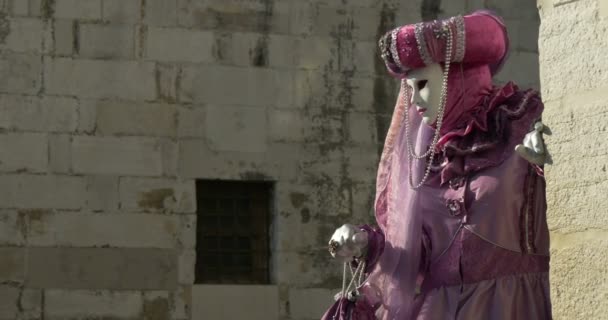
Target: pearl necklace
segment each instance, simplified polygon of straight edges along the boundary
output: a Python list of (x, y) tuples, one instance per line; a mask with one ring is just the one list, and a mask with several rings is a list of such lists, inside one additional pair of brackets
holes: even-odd
[[(403, 94), (403, 103), (406, 109), (404, 118), (405, 124), (405, 137), (407, 141), (408, 160), (409, 174), (408, 173), (410, 186), (414, 191), (422, 187), (428, 178), (432, 166), (432, 162), (436, 153), (436, 146), (438, 142), (445, 112), (445, 108), (447, 101), (448, 78), (453, 47), (453, 37), (451, 29), (448, 25), (443, 25), (448, 31), (444, 34), (447, 36), (446, 47), (446, 54), (444, 71), (442, 84), (442, 88), (439, 105), (436, 127), (433, 139), (429, 149), (424, 154), (420, 155), (416, 155), (411, 139), (409, 121), (409, 108), (411, 107), (408, 94)], [(426, 166), (425, 173), (420, 183), (414, 184), (412, 176), (412, 164), (415, 159), (421, 159), (428, 156), (428, 161)], [(409, 92), (407, 85), (404, 78), (401, 83), (402, 90), (408, 90), (403, 92)]]

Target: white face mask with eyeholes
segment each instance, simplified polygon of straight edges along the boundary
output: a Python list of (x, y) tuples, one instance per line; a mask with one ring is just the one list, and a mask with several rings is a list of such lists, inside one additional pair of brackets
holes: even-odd
[(442, 88), (443, 76), (443, 68), (438, 64), (432, 64), (421, 68), (415, 69), (409, 72), (405, 79), (406, 83), (412, 90), (411, 103), (422, 117), (424, 123), (431, 125), (435, 123), (437, 119)]

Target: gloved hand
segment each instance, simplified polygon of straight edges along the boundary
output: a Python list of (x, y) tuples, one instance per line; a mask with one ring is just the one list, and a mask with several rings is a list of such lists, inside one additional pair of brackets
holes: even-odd
[(353, 261), (356, 258), (360, 258), (365, 254), (368, 244), (368, 235), (366, 231), (349, 224), (345, 224), (337, 229), (332, 236), (328, 244), (328, 248), (331, 256), (345, 263)]
[(548, 126), (539, 121), (535, 123), (534, 130), (530, 132), (524, 137), (523, 144), (519, 144), (515, 147), (515, 151), (522, 157), (531, 163), (541, 166), (545, 164), (552, 164), (552, 160), (548, 152), (544, 143), (543, 134), (551, 135), (552, 133)]

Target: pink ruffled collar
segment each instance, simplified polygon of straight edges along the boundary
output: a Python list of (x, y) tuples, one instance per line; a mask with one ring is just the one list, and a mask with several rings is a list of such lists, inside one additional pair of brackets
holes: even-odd
[(518, 88), (513, 82), (508, 82), (507, 84), (501, 87), (494, 87), (489, 95), (481, 99), (481, 104), (474, 108), (462, 119), (460, 124), (454, 129), (443, 134), (440, 138), (437, 145), (437, 149), (440, 150), (444, 149), (451, 141), (459, 137), (463, 137), (468, 135), (475, 131), (488, 132), (488, 114), (490, 113), (506, 100), (513, 96), (517, 92)]
[(458, 178), (501, 163), (513, 153), (515, 145), (522, 142), (526, 133), (530, 131), (534, 123), (540, 119), (543, 107), (539, 94), (534, 90), (521, 91), (514, 83), (510, 82), (501, 87), (494, 86), (490, 94), (481, 99), (482, 103), (476, 107), (463, 119), (457, 127), (441, 136), (438, 145), (438, 155), (434, 162), (432, 171), (440, 174), (431, 179), (430, 183), (438, 183), (442, 185), (454, 178)]

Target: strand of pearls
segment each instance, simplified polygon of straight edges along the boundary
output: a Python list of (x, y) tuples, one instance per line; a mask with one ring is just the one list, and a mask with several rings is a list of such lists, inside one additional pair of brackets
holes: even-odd
[[(409, 107), (411, 106), (407, 94), (403, 94), (403, 102), (406, 107), (404, 121), (405, 119), (405, 137), (407, 141), (408, 160), (409, 172), (409, 183), (411, 188), (415, 190), (420, 188), (425, 183), (429, 176), (433, 160), (436, 153), (435, 149), (440, 136), (440, 132), (444, 117), (447, 100), (448, 82), (448, 78), (450, 67), (450, 61), (452, 56), (453, 44), (453, 35), (450, 27), (446, 23), (447, 32), (445, 65), (442, 84), (442, 88), (439, 105), (436, 127), (432, 142), (429, 149), (424, 154), (420, 155), (415, 154), (414, 146), (411, 141), (410, 127), (409, 122)], [(412, 164), (415, 159), (420, 159), (428, 157), (428, 161), (426, 167), (424, 176), (419, 183), (415, 184), (413, 183)], [(402, 89), (407, 91), (407, 85), (404, 79), (402, 82)]]

